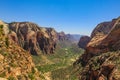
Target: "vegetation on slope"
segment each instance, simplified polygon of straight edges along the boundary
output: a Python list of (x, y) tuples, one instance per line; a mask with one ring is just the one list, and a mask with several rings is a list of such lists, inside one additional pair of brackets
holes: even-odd
[(36, 65), (36, 66), (40, 72), (43, 72), (41, 73), (45, 76), (46, 80), (75, 80), (79, 79), (77, 77), (77, 72), (79, 72), (78, 70), (76, 73), (76, 69), (78, 68), (74, 68), (73, 65), (74, 61), (79, 57), (82, 52), (83, 54), (83, 50), (79, 48), (78, 47), (77, 45), (72, 43), (69, 41), (59, 41), (57, 45), (57, 48), (54, 54), (47, 55), (43, 54), (42, 54), (38, 56), (33, 56), (33, 59)]
[[(120, 80), (120, 64), (119, 66), (120, 62), (120, 50), (117, 51), (114, 51), (103, 53), (99, 55), (97, 55), (91, 58), (88, 63), (85, 67), (82, 67), (80, 63), (79, 65), (81, 70), (78, 72), (80, 72), (79, 75), (79, 79), (82, 80), (89, 80), (87, 79), (91, 78), (95, 80), (99, 79), (98, 78), (98, 76), (97, 76), (99, 72), (99, 78), (103, 78), (103, 80), (106, 79), (106, 80), (110, 80), (111, 77), (112, 79), (113, 80)], [(112, 68), (113, 66), (113, 70)], [(108, 68), (105, 68), (106, 67)]]
[[(33, 64), (32, 58), (28, 52), (24, 50), (16, 44), (13, 43), (8, 37), (5, 33), (6, 32), (2, 29), (5, 28), (3, 25), (0, 25), (0, 77), (4, 78), (7, 78), (9, 80), (33, 80), (40, 79), (39, 76), (39, 74), (36, 68), (35, 67), (34, 62)], [(1, 80), (1, 78), (0, 79)]]

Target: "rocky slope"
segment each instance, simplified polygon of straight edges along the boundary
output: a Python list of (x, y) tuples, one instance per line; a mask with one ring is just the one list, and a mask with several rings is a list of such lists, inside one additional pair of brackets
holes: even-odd
[(91, 38), (88, 36), (82, 36), (79, 41), (78, 44), (79, 47), (85, 49)]
[(37, 70), (35, 67), (34, 62), (33, 64), (32, 58), (29, 53), (24, 50), (15, 43), (8, 38), (7, 34), (10, 33), (7, 31), (9, 31), (7, 27), (7, 24), (3, 22), (0, 22), (0, 77), (3, 77), (1, 78), (0, 79), (2, 80), (2, 78), (7, 78), (9, 80), (34, 80), (32, 79), (36, 80), (40, 80), (38, 71)]
[(91, 34), (91, 36), (92, 38), (96, 36), (98, 34), (104, 34), (104, 35), (108, 34), (110, 30), (111, 30), (113, 26), (116, 22), (117, 19), (113, 19), (112, 21), (105, 22), (101, 22), (103, 23), (98, 24)]
[[(115, 47), (113, 48), (113, 46), (115, 46), (119, 45), (118, 41), (119, 43), (119, 36), (118, 38), (119, 32), (119, 25), (118, 27), (119, 23), (119, 17), (118, 19), (114, 19), (111, 23), (115, 20), (116, 20), (114, 23), (114, 24), (111, 29), (112, 30), (109, 30), (107, 34), (104, 34), (104, 30), (105, 32), (106, 28), (104, 28), (105, 30), (104, 29), (102, 33), (102, 30), (99, 34), (99, 32), (94, 35), (94, 36), (88, 44), (86, 50), (85, 54), (86, 52), (85, 56), (88, 55), (89, 55), (87, 59), (86, 57), (86, 61), (90, 59), (89, 58), (100, 53), (106, 52), (110, 51), (110, 50), (115, 48), (119, 48), (120, 47)], [(95, 32), (93, 30), (92, 34)], [(90, 36), (92, 37), (92, 35)]]
[(119, 39), (120, 31), (120, 18), (116, 18), (118, 19), (114, 19), (110, 22), (103, 22), (105, 23), (103, 26), (103, 23), (99, 24), (94, 30), (91, 36), (92, 38), (90, 42), (88, 44), (84, 53), (79, 59), (79, 60), (76, 61), (76, 63), (81, 63), (82, 67), (82, 69), (79, 77), (81, 77), (78, 79), (83, 80), (120, 80), (120, 64), (119, 66), (120, 62), (120, 56), (119, 58), (120, 53), (119, 48), (120, 50), (120, 37)]
[(53, 53), (55, 49), (56, 45), (57, 35), (56, 31), (52, 28), (44, 28), (40, 27), (36, 24), (29, 22), (15, 22), (7, 24), (9, 25), (10, 32), (9, 34), (9, 38), (11, 38), (14, 42), (18, 44), (24, 49), (30, 52), (31, 54), (36, 55), (41, 51), (44, 53), (48, 54), (49, 53)]

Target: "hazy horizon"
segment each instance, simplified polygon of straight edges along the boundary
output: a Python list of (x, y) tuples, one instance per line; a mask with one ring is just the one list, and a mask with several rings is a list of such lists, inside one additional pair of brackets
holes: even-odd
[(0, 3), (0, 10), (1, 12), (0, 19), (4, 21), (9, 23), (14, 21), (17, 22), (21, 22), (26, 21), (33, 22), (43, 27), (50, 27), (54, 28), (57, 32), (63, 31), (67, 34), (71, 33), (72, 34), (90, 35), (92, 31), (96, 26), (98, 24), (105, 21), (110, 21), (114, 18), (116, 18), (120, 16), (120, 10), (119, 12), (120, 4), (119, 6), (120, 0), (2, 0)]

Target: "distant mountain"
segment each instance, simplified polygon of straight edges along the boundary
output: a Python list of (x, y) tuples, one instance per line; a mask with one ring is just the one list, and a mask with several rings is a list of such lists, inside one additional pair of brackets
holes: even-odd
[(59, 32), (58, 35), (58, 40), (62, 41), (67, 40), (72, 42), (73, 43), (78, 43), (79, 40), (82, 35), (76, 34), (66, 34), (62, 31), (63, 32)]
[(66, 34), (66, 36), (68, 39), (69, 40), (73, 42), (78, 43), (78, 42), (82, 35), (78, 34)]
[(62, 41), (68, 40), (67, 39), (66, 34), (62, 31), (60, 32), (58, 32), (57, 35), (57, 40)]

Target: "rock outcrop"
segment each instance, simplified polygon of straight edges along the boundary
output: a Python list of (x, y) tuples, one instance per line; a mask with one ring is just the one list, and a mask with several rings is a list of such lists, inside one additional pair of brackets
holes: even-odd
[(3, 77), (1, 78), (0, 79), (3, 80), (7, 80), (4, 78), (7, 78), (9, 80), (34, 80), (32, 79), (36, 80), (40, 80), (39, 76), (40, 76), (36, 68), (35, 67), (34, 62), (33, 64), (32, 58), (29, 53), (20, 47), (10, 39), (8, 37), (6, 34), (8, 33), (6, 31), (8, 30), (5, 30), (7, 26), (3, 26), (7, 24), (3, 23), (5, 22), (1, 23), (0, 24), (0, 77)]
[(120, 31), (120, 18), (116, 18), (118, 19), (114, 19), (110, 22), (105, 22), (98, 25), (94, 30), (91, 35), (92, 39), (90, 41), (87, 45), (86, 49), (84, 53), (76, 62), (77, 63), (82, 63), (80, 64), (84, 67), (83, 68), (80, 74), (80, 80), (119, 80), (120, 78), (120, 69), (119, 71), (120, 66), (119, 63), (120, 65), (119, 57), (120, 59), (119, 55), (120, 51), (120, 37), (119, 39)]
[[(91, 40), (88, 44), (86, 48), (86, 51), (84, 55), (83, 54), (83, 59), (85, 56), (85, 63), (86, 63), (88, 59), (89, 61), (89, 58), (93, 57), (95, 55), (99, 55), (101, 53), (107, 52), (113, 50), (118, 50), (119, 48), (119, 40), (120, 40), (118, 36), (120, 35), (119, 31), (120, 33), (120, 27), (119, 29), (120, 23), (119, 22), (120, 20), (118, 17), (118, 19), (114, 19), (111, 21), (112, 26), (111, 30), (110, 28), (109, 31), (107, 33), (103, 33), (106, 32), (107, 29), (108, 31), (108, 28), (103, 28), (106, 30), (103, 30), (103, 32), (102, 31), (101, 29), (101, 32), (95, 32), (97, 33), (93, 36), (94, 35), (91, 35), (92, 39)], [(95, 30), (91, 33), (93, 34), (96, 30)], [(105, 26), (104, 27), (108, 26), (107, 27), (110, 25), (107, 25)], [(114, 24), (112, 24), (113, 23), (114, 21)]]
[(28, 51), (32, 54), (35, 55), (39, 54), (40, 50), (41, 51), (47, 54), (49, 53), (53, 53), (55, 49), (56, 45), (57, 35), (56, 31), (52, 28), (46, 28), (40, 27), (36, 24), (29, 22), (12, 22), (14, 23), (9, 23), (9, 27), (10, 31), (9, 36), (14, 42), (18, 44), (24, 49)]
[(91, 38), (88, 36), (82, 36), (79, 41), (78, 44), (79, 47), (85, 49)]
[(112, 28), (114, 24), (115, 24), (117, 19), (113, 19), (112, 21), (107, 22), (103, 22), (97, 25), (96, 27), (91, 34), (91, 36), (92, 38), (96, 36), (98, 34), (102, 34), (107, 35)]
[(62, 41), (67, 40), (66, 34), (62, 31), (62, 32), (57, 33), (57, 37), (59, 41)]

